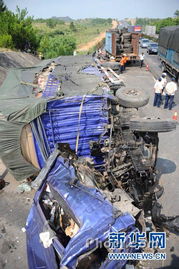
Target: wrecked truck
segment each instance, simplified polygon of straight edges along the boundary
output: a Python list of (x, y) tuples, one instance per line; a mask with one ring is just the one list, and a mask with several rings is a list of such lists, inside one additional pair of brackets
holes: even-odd
[[(122, 212), (114, 208), (110, 202), (106, 198), (98, 189), (94, 187), (94, 183), (81, 171), (78, 175), (86, 178), (87, 185), (79, 180), (76, 173), (76, 168), (77, 162), (71, 163), (70, 158), (73, 158), (73, 152), (66, 148), (64, 152), (57, 148), (48, 160), (46, 166), (41, 172), (33, 184), (35, 185), (41, 183), (41, 185), (34, 197), (34, 202), (27, 220), (26, 228), (27, 236), (28, 262), (30, 268), (39, 268), (40, 265), (44, 268), (92, 268), (122, 268), (126, 262), (125, 260), (117, 261), (110, 261), (108, 258), (108, 251), (104, 244), (108, 237), (110, 231), (126, 231), (128, 234), (133, 231), (136, 231), (134, 218), (131, 214)], [(132, 251), (132, 248), (126, 248), (126, 252)], [(113, 252), (118, 251), (116, 247)], [(67, 158), (62, 157), (63, 153)]]
[(106, 51), (108, 55), (115, 57), (115, 59), (119, 60), (122, 56), (122, 54), (126, 53), (130, 61), (133, 61), (138, 60), (139, 52), (139, 39), (140, 35), (139, 33), (134, 31), (132, 32), (127, 31), (126, 27), (121, 29), (113, 29), (109, 30), (106, 32), (105, 43), (105, 51)]
[[(152, 209), (157, 207), (157, 199), (162, 193), (162, 188), (158, 185), (155, 168), (158, 149), (158, 132), (168, 132), (175, 129), (175, 123), (171, 121), (164, 121), (160, 119), (140, 118), (137, 110), (148, 103), (149, 98), (144, 89), (129, 89), (125, 87), (119, 76), (113, 73), (115, 79), (111, 79), (111, 75), (89, 56), (60, 57), (51, 61), (43, 61), (41, 65), (26, 69), (10, 70), (5, 81), (0, 89), (0, 98), (2, 119), (0, 123), (0, 157), (17, 180), (28, 179), (37, 191), (27, 222), (27, 241), (29, 268), (38, 268), (42, 266), (46, 268), (85, 268), (81, 264), (89, 262), (88, 268), (122, 268), (127, 261), (119, 261), (114, 265), (107, 257), (108, 250), (103, 246), (111, 227), (129, 233), (138, 226), (141, 231), (144, 227), (141, 223), (141, 217), (152, 214)], [(87, 238), (98, 239), (102, 244), (101, 248), (95, 250), (94, 242), (86, 246), (86, 239), (84, 240), (84, 230)], [(153, 218), (158, 224), (161, 218), (156, 209)], [(168, 225), (168, 219), (164, 218), (162, 222)], [(130, 247), (126, 251), (131, 252)]]

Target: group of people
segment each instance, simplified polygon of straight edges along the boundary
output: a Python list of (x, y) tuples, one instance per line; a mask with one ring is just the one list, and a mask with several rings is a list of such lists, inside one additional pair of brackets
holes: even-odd
[(160, 107), (164, 100), (164, 109), (168, 109), (171, 110), (173, 106), (175, 93), (177, 90), (177, 85), (175, 81), (175, 78), (172, 78), (170, 82), (167, 82), (166, 75), (167, 77), (166, 73), (163, 73), (161, 77), (159, 77), (154, 86), (154, 93), (155, 93), (153, 105), (154, 106)]

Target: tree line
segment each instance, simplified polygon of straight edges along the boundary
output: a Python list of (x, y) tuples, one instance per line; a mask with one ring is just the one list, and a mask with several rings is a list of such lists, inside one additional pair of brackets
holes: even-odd
[[(72, 55), (76, 47), (76, 41), (74, 37), (75, 32), (79, 32), (78, 21), (72, 21), (72, 19), (68, 17), (64, 17), (64, 21), (57, 17), (54, 17), (46, 19), (38, 18), (40, 19), (35, 19), (28, 15), (27, 9), (20, 10), (17, 6), (16, 12), (14, 13), (8, 10), (3, 0), (0, 0), (0, 47), (19, 50), (36, 54), (41, 52), (44, 58), (54, 58), (60, 55)], [(94, 25), (97, 26), (103, 24), (111, 23), (113, 19), (94, 18), (96, 19), (87, 19), (80, 23), (83, 25), (84, 21), (87, 22), (86, 27)], [(36, 23), (42, 23), (46, 25), (50, 31), (44, 32), (39, 30), (33, 26)], [(63, 26), (61, 28), (55, 27), (59, 25)], [(65, 25), (67, 21), (69, 26)], [(99, 29), (96, 30), (99, 32)]]
[(156, 26), (156, 32), (159, 33), (160, 29), (167, 26), (175, 26), (179, 25), (179, 10), (176, 10), (174, 14), (174, 17), (170, 17), (162, 19), (156, 18), (136, 18), (136, 24), (139, 25), (143, 26), (150, 25)]
[[(60, 55), (72, 55), (76, 47), (76, 43), (74, 38), (69, 35), (62, 33), (57, 32), (54, 36), (41, 35), (34, 29), (32, 24), (34, 19), (28, 15), (27, 9), (20, 10), (17, 6), (16, 13), (10, 12), (2, 0), (0, 0), (0, 47), (19, 50), (36, 54), (37, 52), (41, 52), (45, 58), (51, 58), (56, 57)], [(58, 20), (54, 18), (55, 19), (47, 19), (46, 22), (51, 29), (57, 24), (64, 24), (64, 22)], [(73, 24), (71, 27), (73, 28)]]
[(16, 14), (13, 13), (7, 9), (2, 0), (0, 0), (0, 47), (10, 48), (11, 49), (26, 50), (28, 49), (32, 51), (36, 51), (38, 47), (38, 39), (34, 30), (32, 26), (32, 18), (28, 16), (27, 15), (27, 11), (26, 9), (20, 10), (17, 6)]

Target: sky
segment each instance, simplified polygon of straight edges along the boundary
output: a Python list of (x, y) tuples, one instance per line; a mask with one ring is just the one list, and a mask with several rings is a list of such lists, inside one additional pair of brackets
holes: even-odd
[(8, 8), (10, 10), (14, 12), (18, 5), (20, 9), (27, 8), (28, 12), (28, 15), (33, 16), (36, 18), (49, 18), (53, 16), (60, 17), (68, 16), (74, 19), (85, 18), (93, 18), (97, 17), (104, 18), (114, 18), (119, 19), (140, 17), (157, 18), (173, 17), (174, 13), (179, 7), (179, 0), (4, 0), (4, 2)]

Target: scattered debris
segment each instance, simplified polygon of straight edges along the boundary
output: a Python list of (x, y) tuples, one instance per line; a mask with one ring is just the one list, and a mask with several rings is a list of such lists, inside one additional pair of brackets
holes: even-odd
[(26, 228), (24, 227), (20, 230), (24, 233), (26, 232)]
[(40, 233), (39, 235), (40, 239), (43, 244), (44, 248), (49, 248), (50, 247), (52, 243), (53, 237), (50, 237), (50, 232), (47, 231), (47, 232)]
[(32, 188), (31, 187), (28, 183), (25, 182), (21, 184), (17, 187), (17, 192), (20, 193), (26, 192), (30, 192)]

